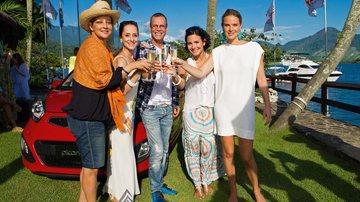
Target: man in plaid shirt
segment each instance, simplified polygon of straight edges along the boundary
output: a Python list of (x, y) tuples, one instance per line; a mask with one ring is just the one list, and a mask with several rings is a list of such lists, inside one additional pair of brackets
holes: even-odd
[[(164, 201), (163, 194), (174, 195), (178, 193), (174, 190), (169, 188), (163, 182), (163, 175), (167, 168), (169, 152), (168, 153), (169, 143), (169, 139), (173, 120), (173, 116), (175, 117), (179, 115), (180, 111), (178, 104), (179, 97), (177, 87), (173, 84), (171, 75), (165, 73), (157, 72), (155, 80), (141, 80), (140, 83), (136, 103), (136, 108), (140, 114), (146, 130), (148, 140), (150, 145), (149, 170), (149, 176), (152, 195), (152, 201), (156, 202), (160, 202)], [(141, 46), (138, 55), (138, 59), (146, 59), (147, 53), (151, 50), (159, 52), (164, 46), (169, 45), (164, 39), (167, 29), (167, 20), (165, 15), (161, 13), (156, 13), (150, 17), (150, 26), (151, 38), (146, 41), (149, 46), (148, 48)], [(163, 60), (169, 62), (169, 59), (163, 58)]]

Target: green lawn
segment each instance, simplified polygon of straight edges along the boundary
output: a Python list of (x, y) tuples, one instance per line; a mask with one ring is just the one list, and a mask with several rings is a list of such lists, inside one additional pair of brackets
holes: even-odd
[[(268, 134), (258, 114), (257, 119), (257, 131), (255, 145), (255, 157), (258, 164), (260, 181), (263, 193), (268, 201), (358, 201), (360, 197), (360, 171), (359, 166), (342, 159), (324, 150), (304, 137), (287, 130), (274, 134)], [(77, 201), (79, 181), (52, 179), (35, 175), (22, 167), (21, 157), (19, 144), (20, 134), (7, 132), (2, 132), (0, 136), (0, 185), (1, 201)], [(176, 188), (180, 193), (175, 196), (165, 196), (168, 201), (197, 201), (192, 197), (193, 187), (185, 172), (184, 166), (182, 145), (178, 144), (171, 154), (168, 174), (165, 178), (165, 182), (171, 187)], [(241, 201), (254, 201), (251, 187), (241, 164), (236, 155), (238, 190)], [(226, 201), (228, 193), (226, 178), (212, 184), (215, 189), (214, 195), (206, 198), (202, 201)], [(142, 192), (135, 201), (150, 201), (149, 181), (146, 177), (141, 184)], [(99, 196), (99, 201), (108, 201), (107, 196)], [(99, 191), (104, 185), (100, 184)]]

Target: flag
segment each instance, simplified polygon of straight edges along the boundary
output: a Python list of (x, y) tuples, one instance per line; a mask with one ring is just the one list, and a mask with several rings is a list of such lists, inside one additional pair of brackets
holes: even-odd
[(59, 2), (59, 21), (60, 27), (64, 27), (63, 26), (64, 21), (63, 16), (62, 1), (63, 0), (58, 0)]
[(50, 0), (43, 0), (42, 3), (41, 10), (40, 8), (40, 13), (45, 12), (45, 15), (53, 20), (56, 20), (57, 16), (57, 13), (55, 9), (51, 3)]
[(266, 22), (264, 26), (264, 32), (270, 31), (273, 30), (274, 26), (274, 21), (275, 11), (274, 0), (272, 0), (272, 2), (268, 10), (267, 9), (266, 18)]
[(305, 3), (308, 8), (308, 14), (311, 16), (316, 17), (317, 14), (316, 9), (319, 8), (323, 7), (324, 5), (324, 0), (305, 0)]
[(116, 0), (116, 4), (117, 8), (119, 8), (129, 14), (131, 13), (132, 9), (128, 3), (128, 1), (126, 0)]

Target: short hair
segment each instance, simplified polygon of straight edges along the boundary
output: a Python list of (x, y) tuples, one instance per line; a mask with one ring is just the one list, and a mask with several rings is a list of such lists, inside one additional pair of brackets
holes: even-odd
[(24, 62), (23, 58), (22, 57), (19, 53), (15, 53), (12, 57), (17, 60), (18, 64), (23, 64)]
[(222, 16), (222, 21), (221, 25), (223, 26), (224, 20), (224, 18), (231, 15), (237, 17), (239, 20), (240, 24), (242, 24), (242, 17), (241, 15), (237, 10), (233, 9), (227, 9)]
[(150, 25), (151, 27), (151, 22), (153, 17), (164, 17), (165, 19), (165, 24), (167, 28), (167, 18), (163, 13), (159, 12), (158, 12), (154, 14), (153, 14), (150, 19)]
[(187, 45), (187, 37), (191, 35), (195, 35), (200, 36), (201, 40), (204, 41), (205, 41), (204, 50), (205, 51), (210, 47), (211, 41), (210, 36), (205, 30), (198, 26), (193, 26), (188, 28), (187, 28), (185, 32), (185, 40), (186, 46), (185, 44), (185, 49), (188, 50)]
[(75, 47), (73, 51), (75, 56), (76, 56), (79, 50), (79, 47)]
[(124, 21), (120, 23), (119, 28), (119, 37), (121, 37), (124, 30), (124, 27), (128, 25), (132, 25), (136, 27), (138, 34), (139, 32), (139, 30), (137, 22), (131, 20), (129, 21)]

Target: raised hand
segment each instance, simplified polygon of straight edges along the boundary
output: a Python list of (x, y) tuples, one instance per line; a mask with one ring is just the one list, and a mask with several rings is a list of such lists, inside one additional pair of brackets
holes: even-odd
[(174, 76), (178, 73), (177, 72), (175, 66), (170, 65), (165, 63), (162, 64), (164, 73)]
[(181, 66), (186, 63), (185, 61), (179, 58), (175, 57), (173, 58), (171, 58), (171, 64), (173, 65), (177, 65)]
[(152, 67), (152, 63), (149, 61), (145, 59), (141, 60), (139, 60), (134, 62), (135, 68), (139, 70), (143, 70), (143, 71), (147, 72), (151, 71)]

